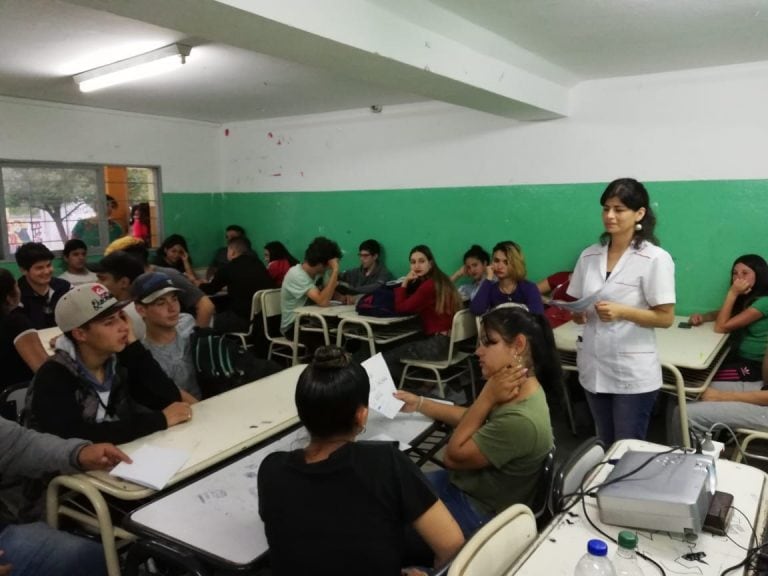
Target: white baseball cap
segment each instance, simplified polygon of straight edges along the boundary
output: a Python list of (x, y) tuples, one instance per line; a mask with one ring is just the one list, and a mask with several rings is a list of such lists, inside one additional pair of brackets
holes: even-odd
[(113, 314), (128, 305), (130, 301), (119, 302), (101, 283), (85, 283), (77, 286), (62, 296), (55, 308), (55, 318), (57, 326), (65, 333), (82, 326), (95, 319)]

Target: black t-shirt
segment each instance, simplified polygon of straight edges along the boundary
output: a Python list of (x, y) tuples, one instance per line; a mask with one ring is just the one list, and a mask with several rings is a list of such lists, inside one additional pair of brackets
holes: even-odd
[(404, 545), (404, 530), (438, 501), (430, 485), (419, 469), (390, 442), (357, 442), (345, 444), (324, 461), (310, 464), (305, 463), (303, 450), (270, 454), (261, 465), (258, 476), (259, 507), (270, 549), (270, 563), (274, 576), (327, 576), (342, 574), (346, 576), (399, 576)]
[(32, 371), (19, 354), (14, 345), (14, 340), (26, 332), (34, 331), (30, 321), (21, 308), (17, 307), (7, 314), (0, 316), (0, 364), (3, 373), (2, 382), (9, 384), (14, 384), (31, 380), (33, 376)]

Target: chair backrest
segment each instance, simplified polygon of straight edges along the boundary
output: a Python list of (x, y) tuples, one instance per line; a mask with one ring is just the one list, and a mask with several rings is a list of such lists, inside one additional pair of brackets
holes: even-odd
[(537, 528), (535, 518), (531, 510), (525, 505), (515, 504), (503, 511), (478, 530), (464, 546), (454, 560), (448, 572), (448, 576), (503, 576), (537, 536)]
[(558, 469), (554, 476), (549, 504), (553, 514), (558, 514), (564, 507), (566, 498), (578, 491), (586, 474), (602, 460), (605, 454), (605, 449), (601, 441), (594, 436), (584, 441)]
[(475, 317), (469, 309), (462, 309), (455, 313), (453, 317), (451, 333), (451, 339), (450, 344), (452, 353), (455, 344), (472, 338), (476, 338), (477, 334), (477, 322)]
[(280, 289), (267, 289), (258, 292), (261, 294), (261, 309), (263, 322), (264, 334), (267, 339), (271, 341), (274, 337), (270, 334), (269, 323), (269, 319), (281, 314)]
[(0, 391), (0, 417), (19, 422), (21, 421), (21, 417), (26, 405), (26, 398), (29, 386), (29, 382), (25, 382), (7, 386)]
[(539, 480), (536, 486), (536, 493), (531, 507), (538, 525), (542, 525), (551, 517), (549, 503), (550, 496), (555, 473), (555, 447), (553, 447), (547, 454), (542, 464)]
[(250, 316), (251, 322), (261, 313), (262, 309), (262, 293), (267, 290), (258, 290), (253, 294), (252, 299), (252, 303)]

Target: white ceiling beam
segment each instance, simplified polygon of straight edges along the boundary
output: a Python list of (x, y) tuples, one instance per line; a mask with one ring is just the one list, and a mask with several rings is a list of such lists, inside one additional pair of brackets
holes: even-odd
[(568, 112), (568, 88), (549, 74), (538, 74), (505, 58), (495, 57), (439, 32), (413, 22), (402, 15), (362, 0), (68, 0), (72, 3), (110, 12), (179, 31), (200, 40), (220, 42), (308, 65), (321, 67), (349, 77), (390, 88), (400, 93), (407, 92), (506, 117), (527, 120), (541, 120), (565, 116)]

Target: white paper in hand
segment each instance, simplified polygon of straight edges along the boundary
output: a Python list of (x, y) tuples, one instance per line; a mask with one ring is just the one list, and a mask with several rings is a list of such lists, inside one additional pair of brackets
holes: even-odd
[(404, 403), (393, 396), (396, 389), (391, 375), (381, 353), (379, 353), (362, 363), (362, 365), (368, 374), (370, 382), (369, 407), (375, 410), (390, 419), (394, 418), (400, 410)]
[(130, 464), (122, 462), (110, 471), (110, 474), (156, 490), (162, 490), (170, 480), (189, 458), (189, 453), (182, 450), (148, 445), (144, 445), (128, 456), (134, 461)]

